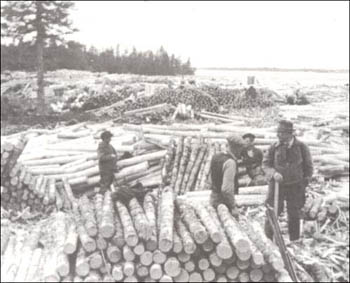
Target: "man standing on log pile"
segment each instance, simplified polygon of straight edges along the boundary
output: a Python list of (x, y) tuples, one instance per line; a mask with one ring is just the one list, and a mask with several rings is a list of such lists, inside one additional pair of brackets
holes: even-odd
[(256, 136), (250, 133), (246, 133), (248, 134), (243, 135), (243, 138), (247, 144), (247, 148), (242, 152), (242, 156), (243, 164), (246, 168), (247, 169), (247, 173), (251, 179), (250, 185), (253, 186), (257, 186), (264, 185), (266, 184), (266, 180), (265, 175), (262, 169), (263, 153), (260, 149), (256, 148), (254, 144), (255, 137)]
[(231, 211), (232, 215), (238, 219), (238, 211), (236, 207), (234, 194), (238, 194), (238, 160), (241, 156), (242, 152), (245, 148), (246, 144), (241, 137), (236, 135), (233, 135), (227, 138), (228, 146), (228, 153), (224, 153), (222, 152), (214, 155), (211, 161), (211, 182), (212, 184), (211, 189), (211, 193), (210, 202), (216, 209), (219, 204), (225, 204)]
[[(287, 203), (288, 225), (290, 241), (297, 241), (300, 237), (300, 225), (301, 211), (305, 203), (306, 188), (310, 182), (313, 172), (313, 165), (311, 155), (308, 146), (297, 139), (294, 135), (293, 124), (289, 121), (283, 120), (279, 122), (277, 130), (277, 136), (279, 141), (271, 145), (263, 162), (263, 167), (268, 179), (270, 181), (268, 194), (266, 202), (272, 207), (274, 206), (275, 181), (279, 183), (279, 196), (278, 215), (281, 214), (284, 208), (284, 199)], [(273, 230), (266, 218), (265, 225), (265, 233), (271, 240), (273, 237)]]
[(114, 178), (114, 174), (116, 170), (116, 164), (117, 158), (116, 151), (112, 145), (110, 144), (112, 133), (108, 131), (104, 131), (101, 135), (102, 142), (99, 143), (98, 150), (98, 155), (100, 175), (100, 185), (101, 193), (106, 192), (110, 187), (113, 182)]

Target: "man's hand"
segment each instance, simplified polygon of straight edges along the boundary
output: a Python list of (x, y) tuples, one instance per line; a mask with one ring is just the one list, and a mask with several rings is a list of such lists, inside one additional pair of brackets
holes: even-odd
[(280, 173), (276, 172), (275, 172), (273, 176), (274, 180), (278, 182), (278, 183), (282, 182), (283, 178), (283, 177)]
[(238, 222), (239, 218), (239, 212), (237, 208), (233, 208), (231, 211), (231, 214)]

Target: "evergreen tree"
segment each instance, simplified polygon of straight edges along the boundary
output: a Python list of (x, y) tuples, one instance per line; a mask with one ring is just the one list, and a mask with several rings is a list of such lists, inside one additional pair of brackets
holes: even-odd
[(69, 19), (69, 11), (74, 4), (72, 1), (6, 1), (1, 10), (1, 36), (11, 38), (16, 42), (29, 41), (34, 42), (37, 54), (37, 73), (38, 95), (38, 111), (45, 111), (44, 76), (45, 71), (44, 64), (44, 49), (48, 41), (62, 41), (64, 35), (75, 31)]

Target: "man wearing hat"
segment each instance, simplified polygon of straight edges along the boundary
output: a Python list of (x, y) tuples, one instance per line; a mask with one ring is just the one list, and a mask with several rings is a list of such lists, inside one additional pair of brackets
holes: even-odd
[(242, 136), (247, 145), (247, 147), (242, 153), (242, 157), (243, 163), (247, 170), (248, 175), (251, 179), (250, 185), (255, 186), (263, 185), (266, 184), (266, 179), (264, 175), (264, 173), (262, 169), (263, 153), (260, 149), (256, 148), (254, 144), (255, 139), (255, 135), (251, 133), (246, 133), (246, 134)]
[[(293, 124), (289, 121), (283, 120), (279, 122), (277, 130), (277, 136), (279, 141), (271, 145), (263, 162), (263, 167), (267, 176), (270, 181), (267, 202), (272, 208), (274, 205), (274, 187), (275, 181), (279, 183), (279, 200), (278, 215), (281, 214), (284, 208), (285, 199), (287, 203), (288, 223), (290, 241), (298, 240), (300, 236), (300, 224), (301, 210), (305, 203), (305, 190), (311, 179), (313, 172), (313, 165), (311, 155), (308, 146), (297, 139), (294, 135)], [(267, 220), (265, 222), (265, 233), (271, 240), (273, 236), (272, 228)]]
[(211, 180), (212, 184), (211, 189), (211, 196), (210, 200), (212, 205), (216, 208), (220, 204), (224, 204), (230, 209), (233, 216), (238, 218), (238, 211), (236, 207), (235, 200), (234, 196), (238, 189), (238, 165), (237, 161), (241, 156), (242, 152), (246, 145), (244, 141), (240, 136), (233, 135), (227, 138), (228, 146), (228, 152), (224, 153), (222, 152), (214, 155), (211, 161)]
[(99, 143), (98, 150), (98, 156), (100, 175), (100, 184), (101, 192), (104, 192), (109, 189), (114, 179), (114, 172), (116, 168), (116, 162), (117, 160), (116, 151), (110, 143), (112, 135), (112, 133), (108, 131), (104, 131), (101, 135), (102, 142)]

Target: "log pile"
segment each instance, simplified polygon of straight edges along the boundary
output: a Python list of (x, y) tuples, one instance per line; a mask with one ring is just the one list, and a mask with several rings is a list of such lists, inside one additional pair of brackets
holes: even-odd
[(218, 103), (220, 105), (225, 105), (226, 108), (231, 109), (243, 109), (261, 107), (259, 108), (264, 108), (273, 106), (278, 95), (271, 90), (263, 88), (255, 89), (255, 93), (253, 96), (249, 95), (249, 91), (246, 89), (225, 89), (218, 86), (213, 87), (211, 86), (205, 86), (204, 91), (208, 92)]
[[(79, 200), (72, 198), (72, 210), (68, 213), (59, 212), (51, 215), (48, 219), (38, 222), (30, 232), (9, 234), (2, 233), (2, 263), (1, 281), (11, 282), (16, 279), (20, 279), (24, 282), (31, 280), (57, 282), (112, 282), (116, 281), (133, 282), (200, 282), (209, 281), (228, 282), (232, 281), (247, 282), (284, 282), (287, 275), (275, 246), (264, 238), (255, 243), (255, 238), (250, 239), (242, 225), (234, 220), (225, 206), (219, 206), (217, 211), (213, 207), (194, 204), (181, 200), (175, 201), (172, 189), (168, 187), (161, 191), (149, 194), (142, 200), (133, 199), (129, 203), (113, 202), (110, 193), (98, 195), (93, 199), (83, 198)], [(21, 255), (19, 261), (10, 260), (13, 254)], [(267, 244), (270, 250), (263, 250)], [(274, 254), (274, 260), (270, 260)], [(39, 245), (39, 235), (41, 240)]]
[[(112, 142), (120, 157), (118, 163), (118, 171), (115, 175), (115, 187), (133, 187), (154, 188), (162, 184), (161, 165), (161, 160), (166, 156), (168, 148), (173, 146), (174, 158), (170, 159), (171, 168), (169, 171), (171, 182), (177, 194), (210, 189), (210, 160), (215, 153), (226, 151), (226, 138), (233, 133), (252, 132), (256, 134), (256, 146), (265, 151), (270, 144), (276, 141), (271, 131), (265, 131), (239, 126), (231, 123), (226, 125), (192, 125), (174, 124), (169, 126), (124, 124), (122, 128), (106, 124), (91, 126), (83, 124), (51, 130), (33, 131), (22, 134), (27, 137), (28, 143), (21, 142), (20, 135), (16, 135), (3, 144), (1, 154), (2, 182), (3, 190), (2, 199), (6, 209), (21, 210), (29, 206), (33, 210), (41, 211), (48, 207), (55, 207), (59, 209), (70, 207), (67, 195), (64, 190), (63, 179), (65, 178), (75, 194), (90, 192), (99, 184), (99, 171), (96, 152), (99, 135), (103, 129), (110, 129), (114, 134)], [(326, 147), (325, 143), (308, 137), (305, 141), (310, 147), (317, 169), (321, 159), (323, 166), (348, 166), (348, 158), (340, 153), (335, 147)], [(249, 186), (250, 180), (243, 165), (239, 167), (239, 182), (242, 187)], [(203, 111), (206, 116), (214, 113)], [(16, 141), (10, 144), (9, 140)]]

